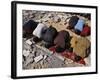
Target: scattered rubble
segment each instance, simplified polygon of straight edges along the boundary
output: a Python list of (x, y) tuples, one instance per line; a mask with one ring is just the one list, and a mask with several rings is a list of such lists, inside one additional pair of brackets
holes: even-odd
[(26, 58), (30, 53), (30, 51), (28, 50), (23, 50), (23, 54)]
[(32, 45), (32, 42), (29, 40), (26, 41), (27, 44)]
[[(23, 56), (25, 56), (25, 59), (23, 59), (23, 69), (61, 68), (60, 67), (68, 67), (70, 63), (70, 67), (73, 67), (73, 64), (74, 64), (74, 66), (78, 66), (78, 64), (74, 63), (72, 60), (66, 58), (66, 59), (62, 56), (56, 53), (53, 53), (53, 51), (51, 51), (45, 48), (36, 44), (33, 44), (34, 42), (32, 42), (32, 39), (26, 40), (26, 41), (24, 40), (24, 42), (25, 44), (23, 44), (23, 46), (26, 46), (26, 44), (28, 44), (27, 48), (26, 47), (23, 47)], [(34, 47), (31, 47), (31, 45), (29, 45), (29, 43), (30, 43), (35, 46)], [(29, 46), (30, 46), (31, 49), (29, 49)], [(29, 43), (26, 42), (29, 42)], [(80, 66), (80, 63), (79, 66)]]
[(35, 56), (34, 60), (36, 63), (43, 59), (43, 56), (41, 55), (36, 57)]
[(54, 22), (56, 22), (56, 23), (61, 21), (61, 18), (57, 16), (55, 17), (54, 18)]
[(45, 59), (43, 60), (47, 59), (48, 56), (46, 55), (45, 54), (43, 59)]

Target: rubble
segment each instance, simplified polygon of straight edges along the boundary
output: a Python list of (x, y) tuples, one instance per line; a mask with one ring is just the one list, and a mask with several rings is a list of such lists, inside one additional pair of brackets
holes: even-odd
[(38, 45), (35, 46), (38, 47), (38, 48), (43, 50), (47, 52), (48, 55), (52, 55), (53, 53), (53, 51), (51, 51), (45, 48)]
[(32, 42), (29, 40), (26, 41), (27, 44), (32, 45)]
[(61, 21), (61, 18), (57, 16), (55, 17), (54, 18), (54, 22), (56, 22), (56, 23)]
[(24, 65), (24, 67), (25, 67), (34, 61), (33, 58), (27, 57), (26, 61)]
[(26, 58), (30, 53), (30, 51), (28, 50), (23, 50), (23, 54)]
[(41, 55), (36, 57), (35, 56), (34, 60), (36, 63), (43, 59), (43, 56)]
[(63, 61), (65, 61), (65, 58), (60, 55), (56, 53), (54, 55), (58, 58)]
[(31, 49), (31, 46), (25, 42), (23, 40), (23, 45), (24, 43), (23, 48), (23, 49), (27, 50)]
[(48, 56), (46, 55), (45, 54), (43, 59), (45, 60)]
[(65, 64), (69, 64), (73, 63), (73, 60), (69, 59), (66, 59), (65, 62)]

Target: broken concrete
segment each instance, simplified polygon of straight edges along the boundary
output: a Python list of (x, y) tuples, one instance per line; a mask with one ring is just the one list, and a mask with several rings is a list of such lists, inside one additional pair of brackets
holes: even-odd
[(34, 60), (36, 63), (43, 59), (43, 56), (41, 55), (36, 57), (35, 56)]

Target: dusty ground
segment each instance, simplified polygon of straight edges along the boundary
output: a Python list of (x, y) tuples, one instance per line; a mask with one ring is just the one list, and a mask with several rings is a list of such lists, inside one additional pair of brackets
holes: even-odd
[[(52, 52), (51, 52), (47, 49), (38, 45), (39, 44), (33, 44), (35, 43), (31, 40), (32, 38), (29, 39), (31, 43), (31, 45), (27, 43), (27, 41), (24, 37), (23, 42), (23, 51), (26, 50), (30, 51), (26, 53), (27, 57), (23, 57), (23, 69), (34, 69), (49, 68), (53, 68), (68, 67), (72, 67), (85, 66), (81, 64), (79, 64), (77, 63), (72, 61), (72, 60), (62, 57), (57, 54), (52, 54)], [(71, 15), (75, 15), (77, 14), (63, 13), (65, 12), (60, 13), (62, 12), (52, 12), (36, 11), (29, 11), (23, 10), (23, 24), (29, 20), (32, 19), (38, 22), (41, 22), (47, 25), (48, 26), (52, 25), (54, 27), (59, 31), (61, 30), (65, 30), (69, 32), (71, 36), (74, 36), (81, 37), (77, 35), (73, 32), (65, 28), (68, 26), (68, 20), (70, 20), (66, 18), (73, 16)], [(79, 17), (84, 19), (86, 24), (89, 24), (87, 25), (91, 26), (91, 21), (86, 18), (85, 17), (77, 15), (78, 16), (79, 16)], [(90, 55), (89, 57), (85, 59), (86, 63), (85, 67), (86, 66), (90, 66)], [(36, 57), (40, 56), (41, 55), (42, 55), (41, 60), (40, 59), (37, 63), (35, 60)], [(86, 37), (90, 40), (91, 40), (90, 37), (91, 36)], [(24, 56), (24, 53), (23, 54)]]

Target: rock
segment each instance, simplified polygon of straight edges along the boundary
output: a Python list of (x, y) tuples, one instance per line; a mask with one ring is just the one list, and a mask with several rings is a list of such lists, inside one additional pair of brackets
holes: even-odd
[(42, 23), (42, 19), (38, 19), (40, 20), (34, 20), (37, 22)]
[(24, 16), (28, 16), (29, 14), (30, 13), (25, 13), (24, 11)]
[(26, 59), (25, 67), (26, 66), (34, 61), (34, 59), (29, 57)]
[(56, 53), (55, 52), (55, 57), (59, 58), (60, 60), (65, 61), (65, 58), (60, 55)]
[(31, 53), (30, 53), (28, 57), (31, 58), (37, 57), (34, 55), (36, 54)]
[(61, 21), (61, 19), (57, 16), (55, 17), (54, 18), (54, 22), (56, 22), (56, 23)]
[(48, 18), (52, 18), (54, 15), (50, 13), (48, 14)]
[(29, 50), (30, 48), (31, 50), (31, 46), (29, 45), (25, 42), (23, 44), (23, 49)]
[(49, 56), (46, 55), (45, 54), (43, 58), (44, 60)]
[(38, 12), (33, 10), (32, 13), (35, 14)]
[(32, 42), (29, 40), (26, 41), (27, 44), (32, 45)]
[(30, 51), (28, 50), (23, 50), (23, 54), (26, 58), (30, 53)]
[(44, 15), (42, 14), (38, 16), (39, 19), (43, 18)]
[(69, 59), (66, 59), (65, 62), (65, 64), (69, 64), (73, 63), (73, 60)]
[(50, 55), (48, 59), (47, 57), (48, 65), (49, 66), (47, 67), (52, 68), (65, 67), (64, 61), (62, 61), (62, 60), (58, 58), (53, 55), (51, 57)]
[(59, 14), (57, 15), (59, 18), (63, 18), (63, 15)]
[(42, 68), (49, 68), (48, 65), (49, 64), (46, 60), (42, 60), (44, 61), (41, 63)]
[(38, 45), (36, 45), (36, 47), (44, 51), (49, 55), (52, 55), (53, 53), (53, 51), (51, 51), (46, 48), (42, 47)]
[(35, 51), (33, 49), (32, 54), (33, 54), (37, 51)]
[(34, 60), (36, 63), (43, 59), (43, 56), (41, 55), (36, 57), (35, 56)]
[(39, 12), (42, 14), (43, 14), (47, 13), (44, 11)]

